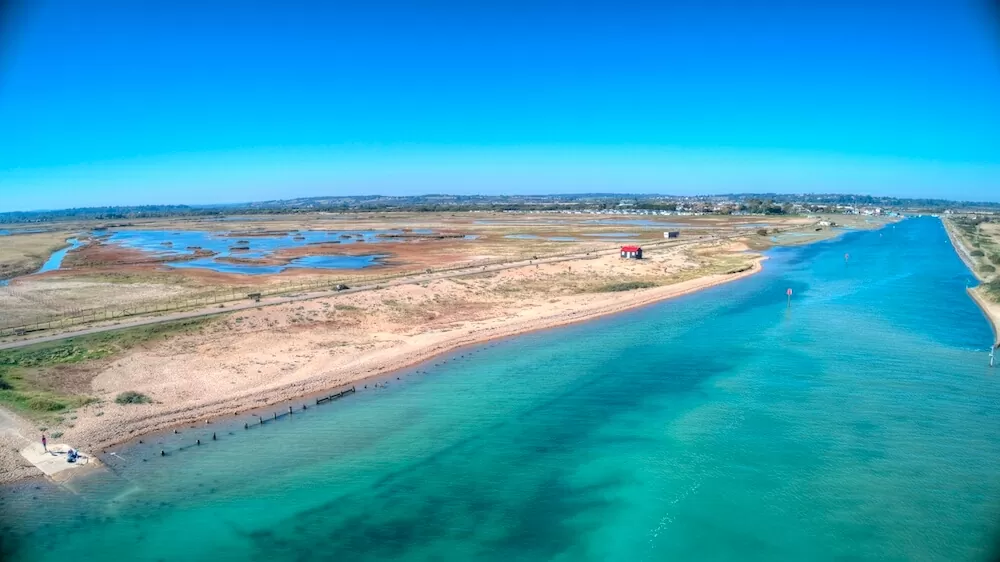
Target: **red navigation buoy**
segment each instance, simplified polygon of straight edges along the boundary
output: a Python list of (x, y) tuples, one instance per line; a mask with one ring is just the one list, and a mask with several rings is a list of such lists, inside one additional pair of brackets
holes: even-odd
[(788, 288), (786, 294), (790, 297), (793, 293), (792, 289), (790, 288)]
[(790, 308), (790, 301), (792, 294), (792, 289), (790, 288), (788, 288), (786, 292), (787, 298), (787, 304)]
[(844, 257), (846, 263), (849, 259), (849, 253), (845, 253)]

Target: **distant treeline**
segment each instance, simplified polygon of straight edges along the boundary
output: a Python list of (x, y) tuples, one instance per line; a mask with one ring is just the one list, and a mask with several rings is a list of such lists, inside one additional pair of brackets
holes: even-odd
[(227, 214), (217, 209), (201, 208), (182, 205), (149, 205), (141, 206), (99, 207), (54, 210), (0, 213), (0, 224), (49, 222), (59, 220), (112, 220), (144, 218), (195, 216), (202, 216), (214, 214), (222, 215)]
[(436, 194), (416, 196), (365, 196), (319, 197), (225, 205), (156, 205), (93, 207), (56, 210), (0, 213), (0, 224), (29, 223), (76, 220), (116, 221), (155, 218), (220, 217), (231, 215), (260, 215), (328, 212), (379, 212), (396, 211), (419, 212), (601, 210), (618, 209), (712, 212), (722, 213), (785, 214), (792, 212), (795, 203), (809, 210), (832, 206), (858, 206), (925, 210), (929, 212), (938, 212), (948, 208), (975, 211), (1000, 211), (1000, 203), (958, 202), (939, 199), (914, 199), (860, 195), (826, 194), (738, 194), (703, 196), (688, 196), (592, 193), (581, 194), (521, 196), (457, 195)]

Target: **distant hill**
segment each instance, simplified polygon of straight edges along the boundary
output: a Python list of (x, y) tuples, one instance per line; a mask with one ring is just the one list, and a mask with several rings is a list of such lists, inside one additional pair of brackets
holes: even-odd
[(776, 214), (787, 212), (795, 205), (820, 206), (861, 206), (941, 212), (946, 209), (977, 211), (1000, 211), (1000, 203), (953, 201), (941, 199), (903, 198), (845, 194), (800, 194), (754, 193), (688, 196), (636, 194), (583, 193), (552, 195), (465, 195), (431, 194), (415, 196), (386, 196), (378, 195), (330, 196), (216, 205), (155, 205), (95, 207), (0, 213), (0, 224), (29, 223), (75, 220), (123, 220), (177, 217), (204, 217), (234, 215), (288, 214), (312, 212), (357, 212), (390, 211), (430, 212), (439, 211), (475, 211), (595, 209), (630, 208), (658, 210), (692, 209), (705, 212), (741, 212)]

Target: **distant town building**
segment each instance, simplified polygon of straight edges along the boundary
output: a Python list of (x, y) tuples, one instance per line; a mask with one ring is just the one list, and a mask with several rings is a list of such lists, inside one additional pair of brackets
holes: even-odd
[(669, 232), (664, 232), (664, 238), (670, 239), (679, 237), (680, 231), (667, 231)]
[(642, 259), (642, 251), (641, 247), (637, 246), (622, 246), (620, 256), (621, 258), (638, 259)]

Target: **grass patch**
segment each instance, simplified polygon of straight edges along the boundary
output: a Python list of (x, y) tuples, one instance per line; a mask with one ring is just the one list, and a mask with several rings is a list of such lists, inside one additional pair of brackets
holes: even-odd
[(983, 289), (986, 294), (989, 298), (995, 302), (1000, 302), (1000, 280), (995, 280), (983, 284)]
[(26, 368), (49, 367), (61, 364), (76, 363), (94, 359), (100, 359), (131, 348), (137, 345), (151, 342), (169, 335), (193, 331), (202, 328), (210, 319), (193, 319), (124, 329), (77, 337), (19, 348), (0, 351), (0, 374), (4, 368)]
[(982, 257), (985, 255), (983, 251), (978, 249), (977, 249), (970, 252), (970, 255), (974, 257)]
[(17, 367), (28, 368), (53, 366), (59, 364), (75, 363), (91, 359), (97, 359), (108, 356), (112, 351), (107, 347), (89, 347), (85, 343), (79, 344), (67, 339), (65, 343), (48, 344), (4, 351), (0, 352), (0, 369)]
[(13, 349), (0, 351), (0, 403), (32, 419), (46, 419), (55, 414), (76, 408), (92, 402), (94, 398), (68, 391), (60, 390), (59, 371), (71, 365), (108, 358), (142, 344), (147, 344), (169, 336), (202, 329), (212, 319), (193, 319), (106, 332)]
[(83, 406), (93, 401), (91, 397), (62, 395), (57, 393), (43, 391), (17, 390), (0, 390), (0, 402), (11, 409), (24, 414), (33, 419), (47, 418), (54, 414), (66, 411)]
[(152, 399), (146, 395), (135, 391), (127, 391), (119, 394), (115, 399), (116, 403), (121, 405), (134, 404), (140, 404), (151, 403)]
[(978, 271), (982, 272), (983, 273), (993, 273), (996, 271), (996, 267), (992, 265), (988, 264), (983, 264), (978, 267)]
[(620, 282), (603, 285), (596, 287), (592, 292), (621, 292), (640, 289), (656, 287), (658, 284), (654, 282), (644, 281), (631, 281), (629, 282)]
[(736, 267), (730, 269), (725, 272), (728, 275), (732, 275), (744, 272), (753, 268), (752, 264), (747, 264)]

